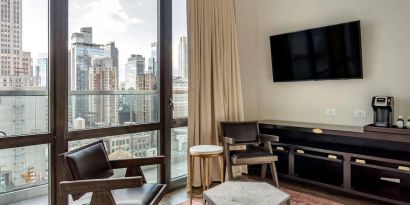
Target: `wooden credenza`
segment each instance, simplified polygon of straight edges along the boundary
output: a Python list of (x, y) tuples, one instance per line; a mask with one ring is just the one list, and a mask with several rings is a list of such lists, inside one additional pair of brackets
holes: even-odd
[[(279, 159), (277, 166), (280, 177), (305, 182), (348, 193), (362, 196), (394, 204), (410, 205), (410, 158), (410, 130), (378, 128), (372, 127), (357, 127), (278, 121), (260, 121), (260, 132), (280, 136), (280, 142), (273, 144), (274, 153), (278, 155)], [(258, 166), (254, 166), (249, 168), (251, 173), (259, 170)]]

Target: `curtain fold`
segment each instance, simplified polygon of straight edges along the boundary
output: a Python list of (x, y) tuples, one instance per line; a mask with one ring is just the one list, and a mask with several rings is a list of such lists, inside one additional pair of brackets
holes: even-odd
[[(238, 54), (235, 15), (234, 0), (187, 0), (188, 30), (189, 68), (189, 95), (188, 140), (189, 146), (204, 144), (219, 144), (219, 123), (222, 121), (235, 121), (244, 120), (241, 81)], [(193, 186), (200, 186), (200, 165), (198, 159), (194, 166), (195, 176)], [(218, 165), (213, 161), (211, 173), (211, 178), (215, 180), (219, 180)]]

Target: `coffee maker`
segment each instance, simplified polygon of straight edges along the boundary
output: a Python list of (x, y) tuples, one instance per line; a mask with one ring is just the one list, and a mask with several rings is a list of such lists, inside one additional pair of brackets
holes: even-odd
[(381, 96), (374, 96), (372, 100), (372, 107), (374, 111), (374, 121), (373, 125), (379, 127), (390, 127), (392, 126), (394, 111), (394, 99), (393, 97)]

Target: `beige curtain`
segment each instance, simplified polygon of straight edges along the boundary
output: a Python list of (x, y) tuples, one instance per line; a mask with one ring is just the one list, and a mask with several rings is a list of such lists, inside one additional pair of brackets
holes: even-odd
[[(219, 144), (219, 122), (224, 121), (232, 121), (243, 120), (243, 105), (237, 42), (234, 4), (234, 0), (187, 0), (188, 25), (189, 65), (190, 70), (189, 79), (189, 115), (188, 119), (189, 131), (189, 145), (214, 144)], [(195, 171), (194, 186), (201, 186), (199, 160), (195, 162)], [(219, 180), (218, 165), (214, 162), (211, 176), (215, 180)]]

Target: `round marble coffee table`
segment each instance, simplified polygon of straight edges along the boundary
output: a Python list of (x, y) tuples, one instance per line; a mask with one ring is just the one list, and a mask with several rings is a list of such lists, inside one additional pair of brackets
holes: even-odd
[(201, 166), (203, 170), (202, 171), (201, 182), (202, 180), (203, 191), (205, 191), (208, 187), (209, 189), (209, 178), (210, 180), (209, 172), (210, 166), (209, 164), (210, 158), (217, 157), (218, 157), (219, 161), (220, 170), (221, 184), (224, 180), (224, 170), (223, 151), (223, 147), (214, 145), (197, 145), (199, 146), (194, 146), (190, 148), (189, 174), (189, 178), (188, 183), (190, 195), (190, 204), (192, 204), (193, 193), (192, 188), (193, 179), (194, 173), (194, 168), (193, 166), (195, 157), (199, 157), (201, 161), (202, 166)]
[(233, 181), (229, 181), (205, 191), (203, 195), (204, 201), (204, 205), (208, 204), (213, 205), (290, 205), (290, 196), (286, 193), (275, 187), (265, 182), (253, 182)]

